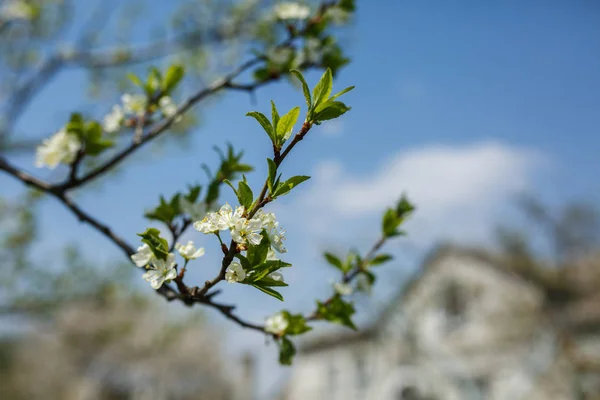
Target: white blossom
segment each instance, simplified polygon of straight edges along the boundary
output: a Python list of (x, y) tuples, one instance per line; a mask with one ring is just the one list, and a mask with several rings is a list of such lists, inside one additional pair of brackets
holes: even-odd
[(284, 283), (284, 279), (283, 275), (279, 272), (273, 272), (269, 274), (268, 277), (269, 278), (275, 281), (279, 282)]
[(242, 282), (246, 277), (246, 272), (243, 268), (240, 263), (236, 262), (231, 262), (226, 271), (225, 278), (228, 283), (233, 283)]
[(103, 128), (105, 132), (110, 133), (114, 133), (118, 131), (121, 127), (125, 115), (121, 106), (119, 105), (114, 105), (110, 113), (105, 116), (103, 120)]
[(224, 230), (232, 228), (235, 228), (236, 224), (241, 223), (247, 219), (241, 217), (245, 213), (245, 208), (242, 206), (236, 207), (235, 212), (227, 202), (226, 204), (221, 207), (218, 213), (219, 215), (219, 229)]
[(278, 259), (273, 249), (271, 248), (269, 248), (267, 254), (266, 260), (278, 260)]
[(21, 0), (8, 0), (0, 9), (0, 18), (4, 20), (31, 20), (34, 16), (34, 10), (32, 6), (25, 1)]
[(129, 257), (133, 261), (136, 266), (140, 267), (144, 267), (149, 264), (151, 260), (155, 257), (151, 249), (147, 244), (143, 244), (142, 246), (138, 247), (137, 252)]
[(150, 269), (141, 277), (149, 282), (152, 288), (157, 289), (161, 287), (164, 282), (174, 279), (177, 275), (177, 271), (175, 269), (175, 255), (172, 253), (168, 253), (166, 260), (154, 258), (150, 261)]
[(278, 335), (282, 335), (288, 327), (289, 322), (283, 313), (279, 312), (269, 317), (265, 321), (265, 331), (271, 333)]
[(231, 231), (232, 238), (236, 243), (241, 244), (248, 242), (253, 245), (259, 245), (262, 239), (262, 235), (258, 232), (261, 232), (263, 227), (261, 219), (253, 218), (249, 220), (243, 218), (239, 218), (236, 222), (234, 226)]
[(68, 164), (72, 163), (75, 159), (79, 150), (81, 149), (81, 144), (79, 140), (74, 134), (70, 134), (63, 128), (49, 138), (43, 141), (42, 144), (37, 147), (36, 156), (36, 167), (42, 167), (46, 166), (51, 169), (53, 169), (60, 163)]
[(193, 241), (187, 241), (189, 242), (185, 245), (178, 243), (175, 245), (175, 249), (179, 252), (181, 256), (187, 260), (190, 260), (198, 258), (204, 255), (205, 251), (204, 248), (200, 248), (196, 249), (194, 245)]
[(218, 213), (208, 213), (202, 220), (194, 222), (193, 227), (197, 230), (203, 233), (207, 234), (216, 232), (220, 230), (219, 227), (220, 219)]
[(292, 20), (296, 19), (300, 20), (305, 19), (310, 15), (310, 10), (307, 6), (294, 2), (283, 2), (275, 5), (274, 10), (276, 17), (282, 20)]
[(190, 201), (183, 197), (182, 197), (179, 204), (182, 211), (190, 216), (192, 220), (201, 220), (206, 216), (207, 208), (206, 204), (203, 202), (194, 203)]
[(132, 94), (125, 94), (121, 96), (122, 105), (123, 103), (123, 108), (126, 113), (133, 114), (140, 116), (144, 115), (146, 112), (147, 104), (147, 100), (146, 96), (138, 94), (130, 95)]
[[(169, 118), (173, 116), (177, 113), (177, 107), (175, 103), (173, 102), (172, 98), (168, 96), (163, 96), (159, 101), (159, 107), (162, 113), (165, 117)], [(179, 116), (175, 119), (175, 122), (179, 122), (182, 118), (183, 117)]]
[(353, 292), (353, 288), (349, 284), (337, 282), (333, 284), (334, 289), (336, 293), (342, 296), (344, 296), (351, 295)]
[(285, 234), (285, 230), (279, 227), (279, 222), (277, 221), (274, 213), (265, 213), (260, 209), (255, 218), (261, 219), (262, 224), (262, 228), (266, 230), (268, 238), (273, 248), (280, 253), (288, 252), (284, 245), (283, 241), (286, 239)]

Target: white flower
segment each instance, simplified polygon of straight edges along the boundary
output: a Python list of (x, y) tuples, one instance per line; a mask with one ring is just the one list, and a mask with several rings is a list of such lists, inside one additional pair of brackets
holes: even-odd
[(271, 248), (269, 248), (267, 254), (266, 260), (278, 260), (278, 259), (273, 249)]
[(218, 213), (208, 213), (202, 220), (194, 222), (193, 227), (197, 230), (203, 233), (208, 234), (216, 232), (220, 230), (219, 227), (220, 219)]
[(241, 244), (248, 242), (253, 245), (259, 245), (262, 239), (262, 234), (258, 233), (262, 231), (262, 220), (255, 218), (248, 220), (244, 218), (240, 218), (240, 219), (236, 221), (235, 226), (232, 228), (231, 233), (232, 238), (236, 243)]
[(343, 283), (338, 282), (333, 284), (334, 289), (336, 293), (342, 296), (350, 295), (353, 293), (353, 289), (350, 285)]
[(175, 267), (175, 256), (173, 253), (169, 253), (166, 260), (161, 260), (156, 258), (152, 259), (150, 263), (151, 269), (146, 272), (142, 277), (144, 279), (149, 282), (152, 288), (157, 289), (161, 287), (164, 282), (176, 278), (177, 272), (174, 267)]
[(123, 108), (126, 113), (135, 114), (141, 116), (145, 114), (147, 106), (147, 100), (146, 96), (137, 94), (132, 95), (130, 94), (125, 94), (120, 98), (123, 104)]
[(155, 257), (151, 249), (147, 244), (143, 244), (142, 246), (138, 247), (137, 251), (138, 252), (130, 256), (131, 259), (137, 267), (144, 267), (149, 264), (151, 260)]
[(204, 255), (205, 251), (203, 248), (196, 249), (194, 245), (193, 241), (188, 241), (187, 245), (182, 245), (178, 242), (175, 246), (175, 249), (179, 252), (181, 256), (187, 260), (190, 260), (198, 258)]
[(266, 230), (271, 245), (274, 249), (280, 253), (288, 252), (284, 245), (283, 241), (286, 239), (285, 235), (285, 231), (279, 227), (279, 222), (277, 221), (274, 213), (264, 213), (260, 209), (255, 218), (261, 219), (262, 224), (262, 228)]
[(203, 202), (194, 203), (182, 197), (180, 200), (180, 207), (182, 211), (190, 216), (192, 220), (199, 220), (203, 219), (206, 215), (207, 208), (205, 203)]
[(121, 124), (125, 116), (122, 107), (118, 105), (114, 105), (110, 113), (105, 116), (103, 120), (103, 127), (104, 131), (108, 133), (112, 133), (116, 132), (121, 128)]
[[(177, 106), (169, 96), (163, 96), (159, 101), (159, 106), (162, 113), (166, 118), (169, 118), (173, 116), (177, 113)], [(182, 119), (181, 115), (176, 118), (174, 122), (178, 122)]]
[(0, 15), (2, 19), (7, 20), (29, 20), (33, 18), (34, 14), (34, 10), (32, 6), (26, 2), (21, 0), (12, 0), (7, 2), (0, 10)]
[(282, 335), (288, 327), (289, 323), (287, 319), (283, 313), (279, 312), (269, 317), (265, 320), (265, 331), (271, 333), (278, 335)]
[(274, 12), (277, 18), (282, 20), (299, 19), (303, 19), (307, 18), (310, 14), (310, 10), (307, 6), (303, 5), (293, 2), (283, 2), (278, 4), (274, 8)]
[(273, 272), (269, 274), (268, 277), (269, 278), (275, 281), (284, 283), (284, 279), (283, 275), (279, 272)]
[(233, 211), (230, 205), (227, 203), (221, 207), (218, 213), (220, 217), (219, 224), (219, 229), (222, 230), (233, 228), (238, 224), (247, 220), (241, 216), (244, 214), (245, 208), (242, 206), (237, 207), (235, 211)]
[(225, 278), (228, 283), (233, 283), (242, 282), (246, 277), (246, 273), (240, 263), (236, 262), (232, 262), (228, 267), (226, 271)]
[(43, 141), (41, 145), (37, 147), (36, 162), (36, 167), (46, 167), (53, 169), (60, 163), (68, 164), (72, 163), (75, 159), (79, 150), (81, 149), (81, 144), (78, 139), (74, 134), (70, 134), (63, 128), (49, 138)]

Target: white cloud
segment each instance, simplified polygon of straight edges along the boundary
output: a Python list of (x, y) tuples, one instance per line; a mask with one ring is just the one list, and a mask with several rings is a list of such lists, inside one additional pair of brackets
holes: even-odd
[(328, 121), (322, 125), (322, 132), (327, 136), (335, 137), (339, 136), (343, 133), (344, 129), (344, 125), (343, 121), (338, 119)]
[[(314, 234), (323, 234), (333, 226), (344, 231), (342, 220), (353, 221), (371, 219), (378, 223), (378, 214), (391, 205), (405, 192), (419, 209), (409, 226), (412, 240), (425, 244), (441, 238), (473, 239), (488, 234), (499, 217), (498, 210), (510, 203), (511, 197), (526, 190), (534, 173), (543, 158), (535, 152), (493, 142), (486, 142), (460, 146), (434, 145), (399, 152), (376, 170), (360, 175), (350, 174), (338, 161), (329, 161), (319, 164), (313, 174), (314, 180), (306, 192), (300, 196), (298, 202), (290, 205), (297, 219)], [(305, 217), (298, 218), (299, 213)]]

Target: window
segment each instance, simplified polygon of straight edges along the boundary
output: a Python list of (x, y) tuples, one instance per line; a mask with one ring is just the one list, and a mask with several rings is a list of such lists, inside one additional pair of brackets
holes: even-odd
[(358, 399), (364, 399), (364, 394), (367, 390), (369, 382), (369, 380), (366, 357), (364, 353), (361, 352), (356, 355), (355, 360), (356, 375), (357, 395)]
[(446, 327), (447, 331), (451, 331), (457, 328), (464, 323), (467, 307), (467, 297), (464, 289), (457, 282), (450, 282), (445, 288), (442, 295), (443, 307), (446, 317)]

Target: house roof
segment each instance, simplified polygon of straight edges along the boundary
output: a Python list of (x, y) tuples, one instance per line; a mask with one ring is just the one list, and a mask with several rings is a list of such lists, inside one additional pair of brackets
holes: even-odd
[[(358, 332), (347, 331), (343, 333), (326, 334), (305, 343), (301, 348), (301, 352), (308, 353), (324, 349), (373, 339), (397, 311), (397, 306), (403, 302), (411, 295), (422, 280), (441, 260), (451, 257), (459, 257), (468, 258), (479, 262), (481, 266), (489, 268), (519, 282), (538, 287), (544, 284), (538, 281), (532, 280), (510, 268), (501, 258), (487, 251), (476, 248), (463, 247), (450, 244), (442, 244), (426, 255), (422, 263), (422, 267), (407, 281), (373, 322)], [(600, 329), (600, 295), (590, 295), (582, 292), (582, 297), (555, 309), (553, 314), (554, 322), (559, 324), (560, 328), (575, 332)], [(573, 276), (564, 276), (563, 279), (569, 280), (578, 279), (584, 283), (591, 280), (589, 273), (590, 267), (589, 262), (581, 267), (582, 262), (575, 262), (573, 266), (569, 271)], [(597, 258), (593, 258), (593, 270), (598, 271)], [(597, 277), (597, 273), (592, 274)]]

